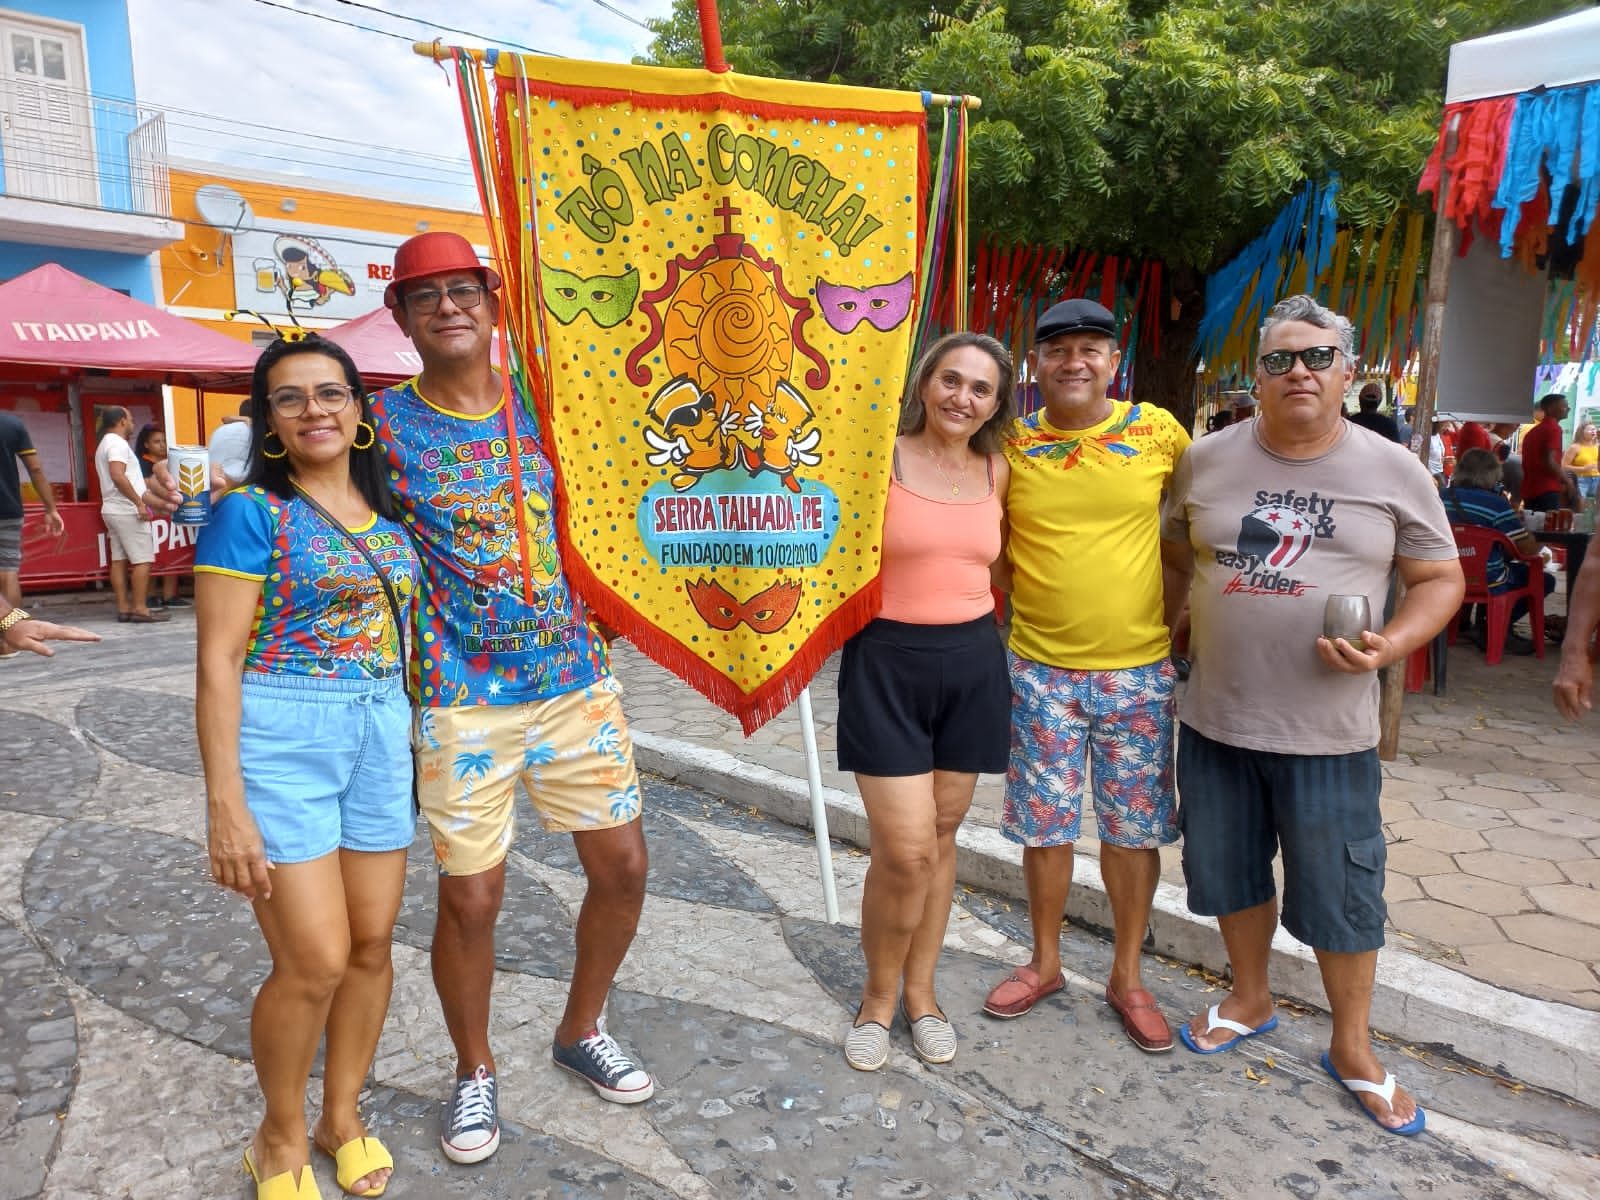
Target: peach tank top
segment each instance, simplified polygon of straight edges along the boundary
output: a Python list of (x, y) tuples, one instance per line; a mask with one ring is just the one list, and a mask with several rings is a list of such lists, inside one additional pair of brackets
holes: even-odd
[(949, 625), (967, 623), (994, 612), (994, 600), (990, 588), (990, 565), (1001, 553), (1001, 506), (993, 486), (993, 469), (991, 463), (989, 496), (978, 502), (957, 503), (927, 498), (908, 489), (896, 477), (890, 480), (882, 542), (882, 605), (879, 618), (918, 625)]

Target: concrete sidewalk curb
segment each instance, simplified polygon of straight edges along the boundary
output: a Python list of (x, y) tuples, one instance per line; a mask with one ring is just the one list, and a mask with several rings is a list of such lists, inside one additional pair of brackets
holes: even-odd
[[(1600, 1013), (1523, 996), (1427, 961), (1391, 942), (1380, 959), (1372, 1015), (1374, 1027), (1406, 1043), (1440, 1047), (1515, 1080), (1553, 1091), (1590, 1106), (1600, 1105)], [(632, 734), (640, 768), (752, 807), (793, 826), (811, 828), (810, 798), (805, 781), (709, 747), (636, 730)], [(1226, 968), (1226, 954), (1215, 921), (1188, 913), (1182, 889), (1160, 883), (1150, 924), (1156, 952), (1218, 972)], [(1024, 899), (1020, 847), (990, 828), (963, 826), (958, 836), (958, 880), (1016, 899)], [(1314, 953), (1279, 929), (1273, 943), (1271, 969), (1276, 993), (1322, 1007), (1325, 1002)], [(1077, 854), (1068, 912), (1072, 920), (1109, 930), (1111, 914), (1095, 858)], [(857, 796), (824, 786), (830, 836), (865, 849), (869, 841), (866, 814)]]

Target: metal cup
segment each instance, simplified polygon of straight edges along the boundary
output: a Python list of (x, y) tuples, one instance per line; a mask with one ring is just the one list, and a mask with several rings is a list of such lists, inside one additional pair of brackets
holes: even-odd
[(1371, 627), (1371, 608), (1369, 598), (1365, 595), (1343, 595), (1335, 594), (1328, 597), (1324, 613), (1323, 635), (1330, 639), (1342, 638), (1358, 649), (1364, 649), (1363, 633)]

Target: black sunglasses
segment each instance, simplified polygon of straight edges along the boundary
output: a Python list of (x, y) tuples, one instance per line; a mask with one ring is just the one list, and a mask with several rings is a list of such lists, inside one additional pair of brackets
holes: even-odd
[(1315, 346), (1296, 351), (1290, 350), (1277, 350), (1261, 355), (1258, 360), (1261, 367), (1270, 375), (1282, 375), (1291, 370), (1297, 357), (1308, 369), (1314, 372), (1326, 369), (1331, 365), (1336, 355), (1343, 352), (1337, 346)]

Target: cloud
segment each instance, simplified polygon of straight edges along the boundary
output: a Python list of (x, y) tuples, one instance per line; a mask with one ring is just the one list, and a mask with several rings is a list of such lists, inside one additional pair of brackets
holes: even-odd
[[(650, 41), (648, 32), (586, 0), (456, 0), (447, 6), (432, 0), (374, 0), (374, 5), (432, 19), (483, 35), (479, 40), (443, 32), (331, 0), (280, 0), (300, 11), (287, 11), (250, 0), (128, 0), (136, 80), (140, 103), (165, 111), (170, 154), (325, 179), (362, 182), (377, 191), (423, 194), (468, 205), (474, 198), (455, 83), (446, 70), (409, 50), (407, 40), (484, 45), (518, 43), (570, 57), (625, 63)], [(612, 0), (618, 7), (643, 18), (668, 15), (671, 0)], [(395, 37), (317, 19), (316, 12), (399, 36)]]

